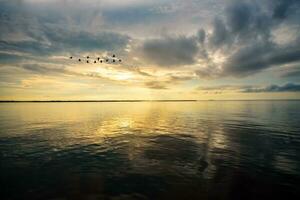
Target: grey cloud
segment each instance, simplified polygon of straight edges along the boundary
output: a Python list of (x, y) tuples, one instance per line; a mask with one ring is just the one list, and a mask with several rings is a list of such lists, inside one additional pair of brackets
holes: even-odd
[(291, 66), (285, 67), (281, 70), (280, 76), (284, 78), (300, 78), (300, 63), (296, 63), (296, 64)]
[(149, 81), (145, 83), (145, 85), (147, 88), (154, 89), (167, 89), (171, 86), (178, 84), (185, 81), (192, 80), (194, 77), (191, 75), (185, 75), (169, 74), (168, 76), (167, 74), (166, 80), (162, 81)]
[(275, 6), (273, 12), (273, 16), (274, 18), (283, 19), (287, 17), (291, 12), (295, 12), (300, 7), (300, 3), (299, 0), (274, 0), (273, 3)]
[(170, 75), (169, 80), (170, 78), (170, 82), (175, 82), (186, 81), (190, 80), (194, 78), (195, 77), (186, 75), (184, 76)]
[(210, 45), (214, 48), (219, 48), (223, 46), (223, 45), (227, 45), (231, 44), (232, 39), (229, 31), (224, 23), (221, 19), (217, 18), (214, 20), (213, 27), (213, 32), (211, 37), (210, 38)]
[(34, 73), (41, 74), (47, 74), (45, 75), (54, 74), (66, 74), (67, 72), (65, 68), (63, 67), (49, 67), (38, 64), (25, 64), (21, 65), (21, 67), (26, 70), (30, 71)]
[(224, 72), (223, 73), (224, 75), (245, 76), (258, 72), (262, 70), (273, 66), (291, 63), (295, 62), (300, 61), (300, 48), (298, 44), (285, 46), (286, 47), (281, 47), (270, 43), (264, 44), (258, 44), (254, 43), (252, 46), (244, 48), (239, 51), (231, 56), (229, 58), (223, 67)]
[(74, 48), (82, 51), (105, 50), (115, 50), (126, 45), (129, 39), (128, 36), (110, 32), (102, 32), (94, 34), (87, 32), (80, 31), (80, 32), (69, 31), (65, 31), (61, 29), (53, 30), (48, 28), (48, 30), (45, 30), (45, 34), (50, 41), (55, 43), (52, 45), (59, 45), (63, 49), (70, 49)]
[(153, 39), (145, 41), (142, 47), (143, 57), (150, 62), (163, 66), (176, 66), (192, 64), (195, 62), (195, 57), (198, 51), (197, 41), (195, 37), (187, 37), (182, 36), (178, 37), (169, 37), (158, 39)]
[(136, 73), (143, 76), (149, 77), (153, 77), (153, 75), (147, 72), (141, 70), (140, 68), (136, 67), (128, 67), (127, 69)]
[(206, 33), (204, 29), (199, 29), (198, 33), (197, 34), (199, 43), (202, 44), (205, 42), (206, 37)]
[[(0, 64), (8, 64), (15, 63), (17, 61), (21, 61), (25, 59), (25, 57), (23, 56), (13, 54), (5, 53), (0, 53)], [(0, 44), (1, 46), (1, 42)]]
[(240, 90), (242, 88), (247, 88), (250, 86), (246, 86), (232, 85), (219, 85), (215, 86), (201, 86), (197, 87), (197, 90), (209, 91), (216, 90), (238, 90), (236, 89)]
[(30, 53), (34, 55), (51, 55), (56, 53), (60, 53), (65, 51), (76, 52), (103, 50), (109, 51), (110, 50), (116, 50), (126, 45), (130, 37), (115, 33), (104, 32), (96, 34), (92, 34), (87, 32), (72, 32), (59, 29), (54, 30), (47, 28), (44, 33), (46, 37), (46, 41), (0, 41), (0, 50), (11, 51), (15, 51), (27, 53)]
[(239, 42), (246, 40), (248, 41), (253, 39), (268, 40), (270, 36), (270, 29), (272, 24), (271, 17), (266, 14), (258, 5), (252, 2), (251, 3), (242, 1), (234, 2), (234, 3), (230, 4), (226, 10), (226, 23), (231, 35), (234, 36), (236, 41)]
[(243, 90), (242, 92), (248, 93), (252, 93), (269, 92), (300, 92), (300, 84), (291, 83), (287, 83), (287, 84), (281, 86), (279, 85), (272, 85), (264, 87), (254, 87)]
[(66, 51), (69, 52), (78, 52), (103, 50), (107, 51), (118, 50), (128, 44), (129, 36), (109, 31), (93, 31), (88, 27), (84, 26), (85, 20), (78, 25), (73, 23), (78, 17), (82, 19), (81, 14), (74, 10), (74, 14), (70, 11), (65, 11), (61, 8), (55, 9), (63, 5), (57, 5), (49, 3), (49, 8), (42, 4), (33, 5), (31, 6), (17, 5), (12, 2), (5, 1), (0, 3), (0, 9), (1, 13), (0, 18), (0, 24), (1, 28), (0, 37), (0, 50), (10, 51), (14, 51), (30, 53), (34, 55), (50, 55)]
[(165, 83), (161, 82), (153, 81), (148, 81), (150, 82), (146, 82), (145, 85), (147, 88), (154, 89), (168, 89)]
[(199, 68), (199, 69), (195, 71), (195, 73), (199, 78), (208, 79), (213, 79), (219, 77), (221, 74), (220, 70), (215, 66), (211, 64), (208, 64), (208, 66), (203, 68)]
[(234, 1), (228, 5), (222, 18), (216, 17), (213, 23), (213, 30), (209, 40), (210, 45), (213, 50), (217, 50), (224, 47), (228, 47), (226, 50), (230, 50), (229, 48), (235, 48), (249, 44), (255, 41), (265, 42), (269, 40), (270, 36), (270, 31), (272, 24), (271, 17), (266, 14), (259, 6), (252, 2), (242, 1)]
[(227, 85), (207, 86), (200, 86), (196, 88), (197, 90), (204, 91), (227, 91), (234, 90), (240, 92), (247, 93), (251, 93), (270, 92), (300, 92), (300, 84), (292, 83), (286, 83), (288, 84), (280, 85), (271, 85), (265, 86), (245, 85)]
[(247, 4), (242, 2), (243, 3), (237, 3), (230, 5), (227, 9), (227, 18), (229, 25), (231, 28), (232, 32), (240, 32), (247, 28), (247, 27), (252, 20), (252, 11), (251, 7)]
[(289, 78), (294, 77), (300, 77), (300, 70), (297, 71), (289, 72), (283, 74), (281, 77)]
[[(299, 0), (271, 0), (253, 1), (249, 0), (239, 1), (232, 1), (221, 15), (217, 16), (212, 25), (212, 32), (202, 29), (191, 36), (165, 37), (158, 39), (146, 39), (139, 49), (144, 59), (151, 63), (166, 67), (176, 67), (195, 64), (199, 58), (204, 65), (194, 72), (201, 78), (215, 78), (223, 76), (232, 76), (241, 77), (250, 75), (271, 67), (297, 62), (300, 60), (300, 39), (284, 46), (275, 43), (272, 32), (282, 24), (291, 29), (296, 27), (300, 30), (299, 20), (292, 21), (290, 17), (294, 15), (294, 19), (299, 19)], [(40, 8), (36, 8), (42, 4), (36, 4), (32, 7), (22, 5), (21, 1), (0, 1), (0, 24), (1, 28), (0, 37), (0, 51), (12, 51), (28, 53), (39, 56), (58, 54), (63, 52), (80, 53), (86, 51), (116, 50), (123, 49), (130, 40), (129, 36), (112, 32), (99, 31), (99, 27), (93, 32), (90, 25), (96, 17), (103, 13), (105, 18), (111, 20), (110, 22), (119, 21), (124, 26), (142, 19), (143, 23), (145, 19), (156, 19), (152, 12), (138, 9), (148, 7), (144, 5), (130, 8), (111, 8), (100, 14), (95, 5), (88, 5), (89, 11), (86, 15), (82, 11), (88, 8), (83, 9), (78, 7), (85, 5), (85, 1), (81, 1), (80, 6), (71, 6), (75, 1), (69, 2), (67, 8), (73, 8), (65, 10), (62, 4), (51, 3), (50, 7), (46, 4)], [(212, 55), (220, 49), (226, 58), (223, 64), (214, 63)], [(8, 62), (14, 57), (0, 56), (1, 62)], [(122, 16), (122, 21), (118, 20)], [(107, 28), (106, 24), (102, 27)]]
[[(207, 60), (208, 67), (197, 70), (196, 73), (201, 77), (208, 77), (233, 76), (242, 77), (257, 73), (265, 69), (275, 66), (293, 63), (300, 61), (300, 39), (295, 40), (290, 43), (283, 45), (276, 43), (270, 33), (281, 24), (285, 23), (288, 27), (290, 22), (287, 18), (279, 21), (274, 18), (273, 14), (281, 6), (284, 11), (285, 12), (299, 5), (293, 0), (283, 2), (278, 0), (279, 4), (275, 6), (263, 7), (264, 3), (258, 4), (252, 1), (233, 1), (227, 8), (225, 14), (225, 21), (216, 18), (213, 25), (213, 31), (209, 38), (210, 48), (206, 48), (205, 51), (212, 52), (227, 47), (225, 51), (221, 51), (228, 57), (221, 66), (222, 72), (218, 71), (214, 63), (211, 63), (211, 60)], [(300, 12), (292, 12), (290, 13), (286, 13), (286, 15), (299, 15)], [(292, 22), (297, 24), (291, 28), (300, 27), (299, 20), (296, 22)]]

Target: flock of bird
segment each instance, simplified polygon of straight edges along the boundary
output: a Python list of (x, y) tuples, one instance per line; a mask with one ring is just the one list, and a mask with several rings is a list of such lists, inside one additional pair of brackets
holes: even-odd
[[(96, 62), (100, 63), (107, 62), (105, 63), (110, 63), (110, 61), (113, 63), (120, 62), (118, 63), (122, 62), (122, 60), (117, 58), (116, 57), (114, 53), (111, 58), (103, 58), (97, 57), (96, 59), (90, 60), (89, 61), (90, 57), (91, 56), (86, 56), (86, 63), (98, 63)], [(82, 62), (83, 60), (84, 59), (78, 58), (78, 62)], [(76, 59), (73, 56), (68, 57), (71, 59), (74, 59), (72, 58)]]

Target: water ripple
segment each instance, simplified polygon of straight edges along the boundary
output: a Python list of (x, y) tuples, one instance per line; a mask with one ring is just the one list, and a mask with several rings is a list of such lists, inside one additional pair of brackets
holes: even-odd
[[(300, 184), (300, 102), (244, 102), (235, 102), (149, 103), (116, 103), (66, 104), (60, 109), (63, 104), (41, 104), (19, 105), (12, 104), (0, 105), (0, 134), (1, 182), (3, 199), (83, 199), (185, 199), (184, 195), (194, 199), (238, 199), (242, 196), (247, 199), (282, 197), (296, 198), (300, 196), (296, 189)], [(28, 112), (24, 112), (25, 106)]]

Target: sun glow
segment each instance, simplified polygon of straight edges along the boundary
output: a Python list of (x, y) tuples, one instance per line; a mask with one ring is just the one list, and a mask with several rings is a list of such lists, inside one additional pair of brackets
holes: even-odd
[(118, 73), (113, 77), (117, 80), (128, 80), (134, 77), (133, 76), (131, 73), (127, 73), (121, 72), (122, 73)]

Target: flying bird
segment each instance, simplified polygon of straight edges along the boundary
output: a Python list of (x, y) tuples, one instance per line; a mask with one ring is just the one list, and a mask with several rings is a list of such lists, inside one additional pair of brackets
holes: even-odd
[[(89, 60), (90, 58), (90, 56), (86, 56), (86, 63), (97, 63), (97, 61), (101, 63), (105, 62), (108, 63), (112, 63), (121, 62), (123, 61), (114, 54), (111, 55), (113, 56), (104, 58), (98, 57), (97, 57), (93, 60)], [(72, 56), (70, 56), (69, 59), (74, 59), (76, 60), (77, 58)], [(83, 59), (79, 58), (78, 58), (78, 62), (84, 61)]]

